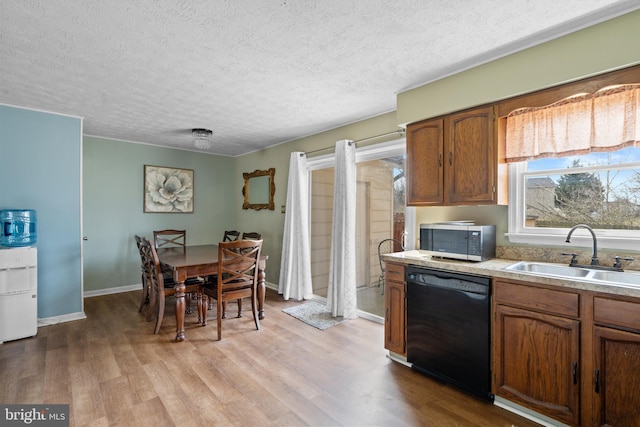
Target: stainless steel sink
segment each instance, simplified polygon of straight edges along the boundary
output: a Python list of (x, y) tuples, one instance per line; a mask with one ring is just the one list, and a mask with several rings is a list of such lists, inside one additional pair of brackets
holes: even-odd
[(536, 262), (520, 261), (505, 267), (504, 270), (522, 273), (537, 276), (555, 277), (569, 279), (577, 279), (590, 282), (615, 286), (632, 287), (640, 288), (640, 274), (627, 272), (601, 270), (578, 267), (571, 267), (564, 265)]
[(505, 270), (540, 275), (559, 277), (574, 278), (586, 277), (592, 272), (587, 269), (566, 266), (553, 264), (522, 261), (505, 267)]
[(605, 282), (617, 285), (623, 286), (627, 286), (640, 287), (640, 274), (635, 273), (612, 271), (593, 271), (589, 274), (591, 279)]

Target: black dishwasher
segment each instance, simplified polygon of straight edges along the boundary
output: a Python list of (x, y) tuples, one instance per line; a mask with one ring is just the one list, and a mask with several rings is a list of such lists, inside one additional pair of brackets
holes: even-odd
[(457, 273), (415, 266), (408, 266), (406, 274), (407, 284), (407, 359), (416, 370), (450, 384), (460, 389), (489, 401), (493, 401), (494, 397), (491, 393), (490, 362), (490, 278)]

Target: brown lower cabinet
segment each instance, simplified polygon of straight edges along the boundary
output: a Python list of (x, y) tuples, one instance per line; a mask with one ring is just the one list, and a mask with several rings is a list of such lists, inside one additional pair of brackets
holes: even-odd
[(385, 267), (385, 322), (384, 324), (385, 348), (392, 352), (406, 357), (406, 295), (405, 266), (400, 264), (386, 262)]
[[(580, 358), (580, 322), (577, 318), (563, 317), (567, 311), (572, 311), (577, 315), (578, 311), (576, 295), (499, 281), (494, 285), (494, 294), (496, 298), (494, 332), (493, 336), (494, 348), (494, 394), (568, 424), (578, 424), (580, 417), (580, 395), (578, 366)], [(548, 303), (538, 304), (535, 293), (550, 293), (544, 296)], [(568, 304), (576, 304), (573, 310), (563, 310)], [(566, 299), (557, 307), (551, 305), (560, 299)], [(537, 311), (539, 307), (543, 307), (546, 311)]]
[(493, 368), (493, 388), (496, 395), (570, 425), (591, 426), (640, 426), (640, 299), (572, 289), (568, 290), (529, 282), (494, 279)]
[(597, 295), (593, 299), (594, 312), (593, 343), (594, 364), (590, 383), (586, 385), (592, 392), (588, 394), (593, 396), (593, 426), (640, 426), (640, 300), (609, 296)]

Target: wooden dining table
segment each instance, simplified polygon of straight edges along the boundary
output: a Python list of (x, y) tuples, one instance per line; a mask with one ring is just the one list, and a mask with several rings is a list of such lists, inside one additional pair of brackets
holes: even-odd
[[(185, 282), (187, 278), (204, 277), (218, 274), (218, 245), (214, 244), (179, 247), (159, 248), (157, 251), (160, 262), (172, 271), (175, 284), (176, 341), (185, 341), (184, 319), (186, 307), (185, 298)], [(261, 255), (258, 265), (258, 275), (257, 294), (259, 319), (264, 319), (265, 277), (266, 262), (269, 256)], [(207, 308), (204, 304), (202, 315), (203, 326), (206, 323)]]

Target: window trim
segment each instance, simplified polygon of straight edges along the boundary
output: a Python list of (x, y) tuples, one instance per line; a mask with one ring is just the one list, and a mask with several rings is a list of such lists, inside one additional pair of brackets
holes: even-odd
[[(548, 87), (536, 91), (515, 96), (496, 102), (496, 115), (502, 119), (514, 110), (523, 107), (541, 107), (578, 93), (591, 92), (599, 90), (607, 86), (625, 84), (637, 84), (640, 80), (640, 64), (635, 64), (566, 83)], [(573, 247), (578, 246), (590, 247), (592, 243), (590, 235), (582, 235), (583, 230), (577, 230), (570, 244), (565, 242), (568, 229), (555, 229), (553, 234), (530, 233), (526, 230), (517, 229), (517, 208), (521, 203), (524, 196), (524, 182), (520, 183), (512, 174), (516, 174), (514, 163), (510, 163), (508, 169), (508, 191), (509, 195), (508, 218), (508, 231), (505, 235), (509, 242), (539, 246), (557, 246), (566, 247), (568, 251)], [(600, 231), (596, 231), (600, 248), (609, 248), (638, 251), (638, 236), (623, 239), (605, 236)]]
[[(576, 234), (572, 236), (571, 243), (566, 243), (566, 237), (570, 228), (539, 228), (525, 227), (525, 174), (527, 170), (527, 162), (515, 162), (508, 165), (509, 194), (508, 218), (508, 232), (504, 234), (510, 243), (526, 244), (540, 246), (566, 246), (569, 252), (571, 247), (580, 246), (592, 247), (593, 241), (591, 236), (588, 232), (582, 233), (583, 230), (577, 230)], [(605, 249), (637, 250), (640, 230), (611, 230), (595, 229), (599, 247)], [(541, 172), (545, 174), (560, 173), (566, 170), (550, 170)], [(588, 167), (580, 170), (590, 171), (603, 169), (598, 167)], [(634, 163), (624, 164), (624, 167), (638, 165)]]

